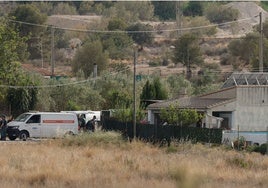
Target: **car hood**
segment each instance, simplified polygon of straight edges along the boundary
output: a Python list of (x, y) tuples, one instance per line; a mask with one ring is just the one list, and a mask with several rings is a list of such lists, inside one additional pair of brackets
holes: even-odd
[(14, 121), (9, 122), (7, 125), (10, 126), (19, 126), (23, 124), (25, 122)]

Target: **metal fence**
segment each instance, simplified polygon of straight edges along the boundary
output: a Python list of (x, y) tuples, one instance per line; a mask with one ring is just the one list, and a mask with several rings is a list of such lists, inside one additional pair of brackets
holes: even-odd
[[(222, 129), (216, 129), (202, 128), (182, 126), (168, 125), (162, 125), (140, 124), (136, 124), (136, 137), (142, 140), (154, 142), (160, 142), (163, 140), (169, 141), (173, 139), (180, 140), (197, 142), (210, 143), (221, 144), (222, 138)], [(134, 137), (133, 132), (133, 124), (130, 122), (125, 123), (110, 119), (107, 119), (102, 122), (104, 130), (121, 131), (123, 135), (132, 139)]]

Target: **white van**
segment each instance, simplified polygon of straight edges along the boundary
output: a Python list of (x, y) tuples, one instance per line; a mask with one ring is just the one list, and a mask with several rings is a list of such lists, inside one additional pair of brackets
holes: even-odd
[(86, 121), (86, 124), (89, 120), (93, 119), (93, 116), (96, 116), (96, 121), (99, 122), (100, 120), (101, 112), (99, 111), (95, 111), (88, 110), (84, 111), (60, 111), (63, 113), (73, 113), (77, 115), (83, 115)]
[(19, 137), (21, 139), (25, 140), (29, 137), (40, 138), (50, 138), (61, 137), (67, 134), (73, 135), (78, 133), (78, 120), (75, 114), (68, 113), (46, 112), (27, 112), (29, 113), (24, 113), (19, 116), (14, 120), (7, 124), (7, 135), (10, 140), (14, 140)]

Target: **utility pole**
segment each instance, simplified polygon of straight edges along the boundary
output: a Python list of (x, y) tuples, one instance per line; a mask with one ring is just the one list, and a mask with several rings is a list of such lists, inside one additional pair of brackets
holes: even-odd
[(37, 42), (39, 43), (38, 44), (41, 55), (41, 67), (44, 68), (44, 63), (43, 50), (42, 37), (39, 37), (37, 38), (41, 40)]
[(260, 24), (260, 32), (259, 47), (259, 72), (263, 72), (263, 31), (262, 16), (262, 12), (260, 12), (259, 15), (260, 21), (259, 26)]
[(96, 83), (97, 73), (97, 65), (98, 64), (94, 63), (93, 73), (94, 83), (94, 87), (96, 87)]
[(51, 26), (51, 77), (55, 76), (54, 75), (54, 35), (55, 31), (53, 26)]
[(178, 30), (177, 32), (177, 36), (178, 38), (180, 37), (182, 33), (181, 29), (182, 25), (182, 15), (180, 7), (181, 9), (181, 1), (177, 1), (176, 4), (176, 22)]
[(135, 46), (134, 48), (134, 69), (133, 73), (134, 71), (133, 80), (133, 138), (135, 141), (136, 137), (136, 68), (137, 54), (137, 50)]
[(40, 38), (40, 45), (41, 59), (41, 67), (44, 68), (44, 64), (43, 55), (43, 51), (42, 38)]
[(94, 79), (95, 80), (97, 76), (97, 65), (98, 64), (94, 63), (93, 75)]
[(266, 145), (266, 155), (268, 155), (268, 127), (267, 125), (266, 132), (267, 136)]

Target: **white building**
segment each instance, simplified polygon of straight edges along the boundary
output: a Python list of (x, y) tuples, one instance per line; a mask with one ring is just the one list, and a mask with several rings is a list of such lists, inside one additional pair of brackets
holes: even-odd
[(199, 96), (175, 99), (176, 100), (169, 100), (162, 102), (152, 104), (147, 107), (148, 113), (148, 121), (152, 124), (160, 124), (160, 118), (159, 114), (161, 109), (169, 107), (170, 104), (178, 103), (180, 108), (195, 109), (199, 112), (204, 114), (205, 116), (203, 123), (207, 128), (217, 127), (229, 130), (250, 131), (266, 131), (268, 124), (268, 73), (233, 73), (226, 81), (221, 89), (218, 91)]

